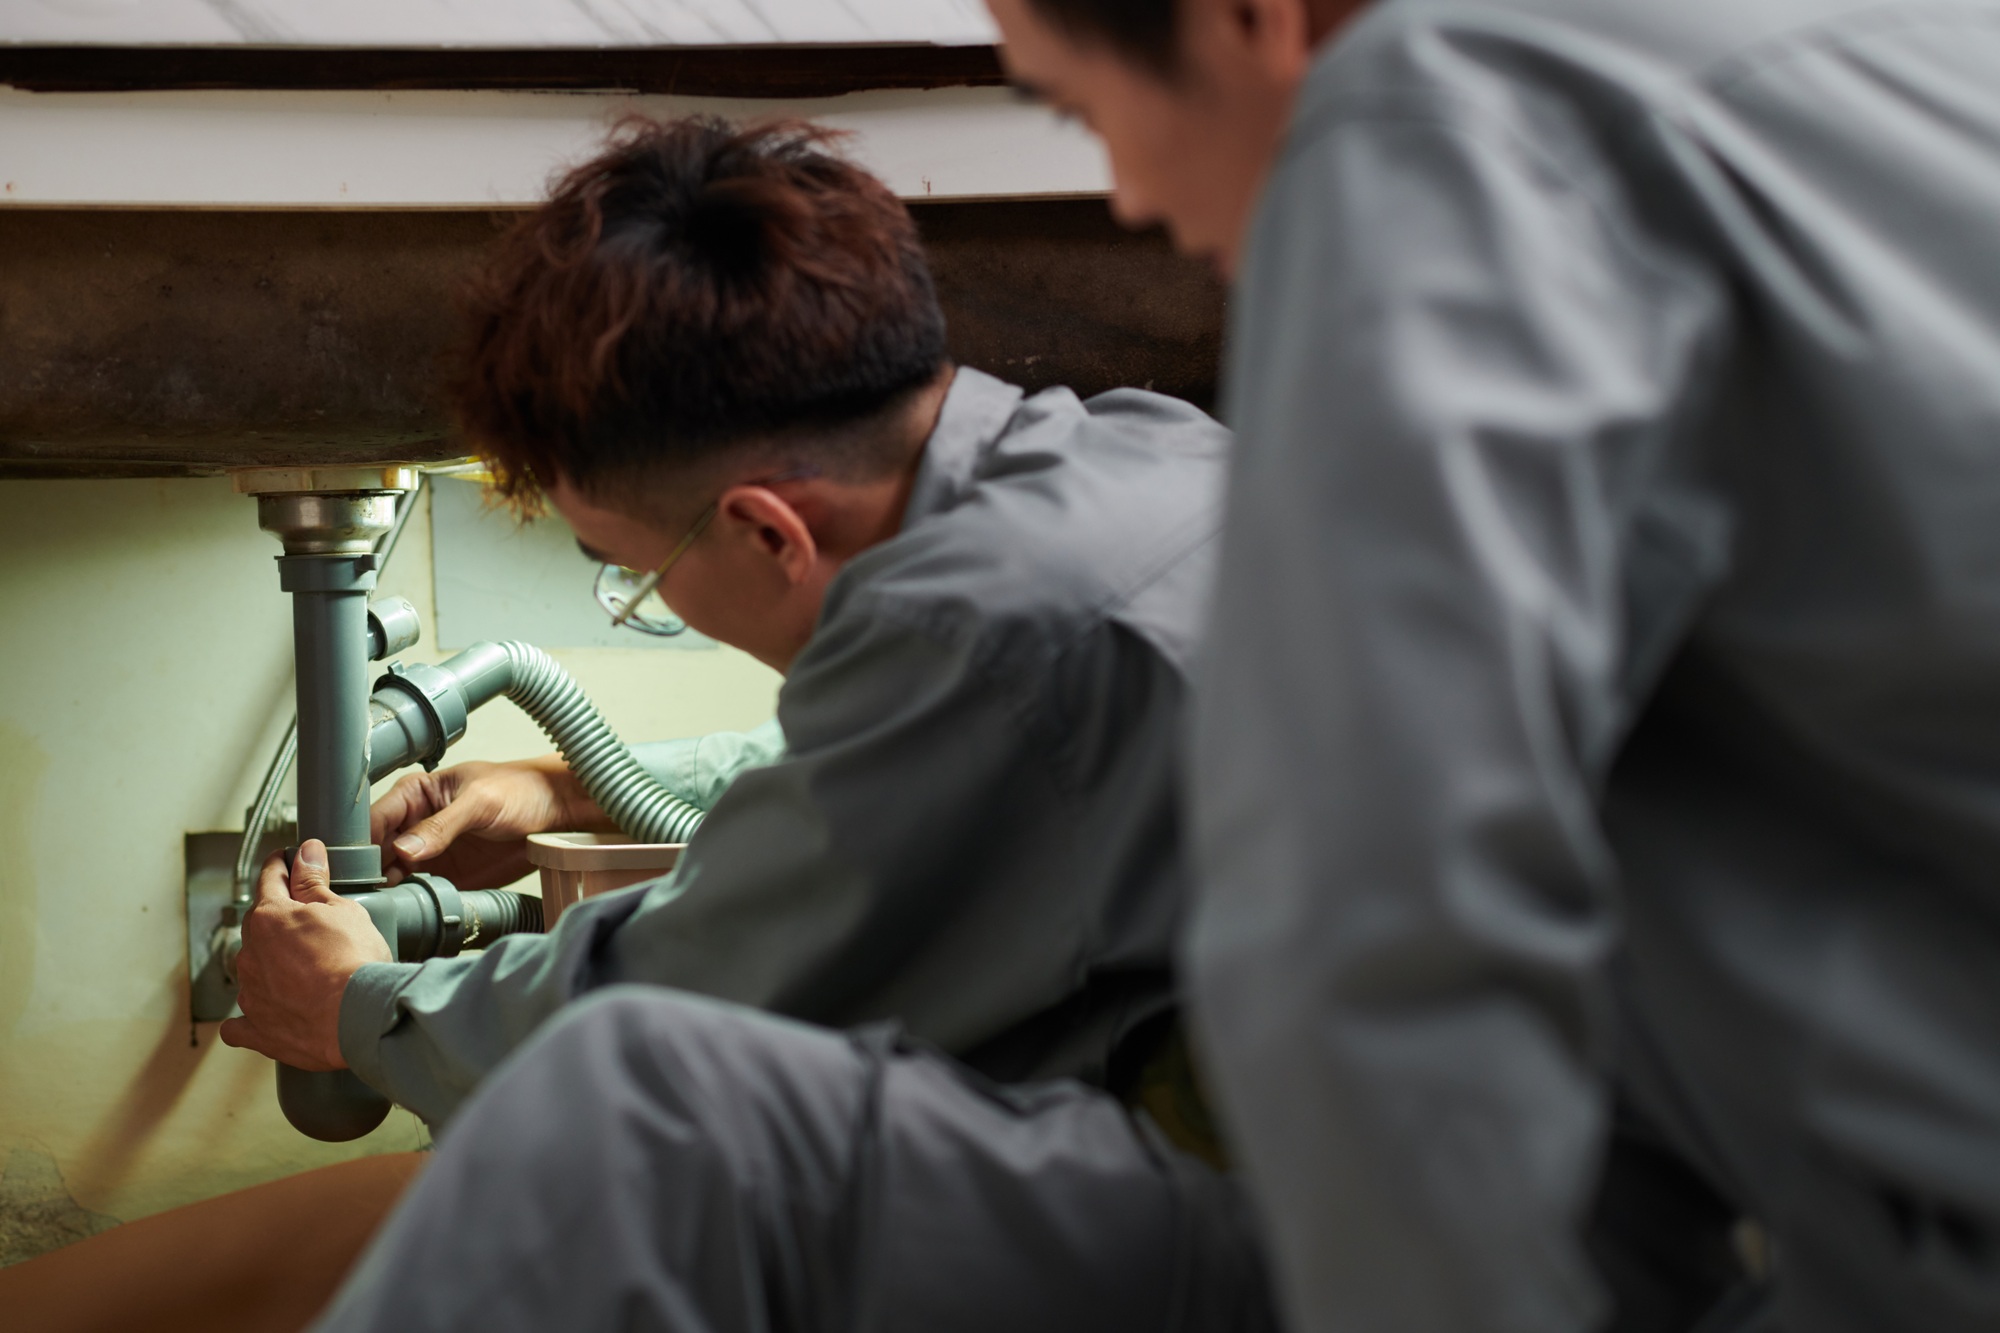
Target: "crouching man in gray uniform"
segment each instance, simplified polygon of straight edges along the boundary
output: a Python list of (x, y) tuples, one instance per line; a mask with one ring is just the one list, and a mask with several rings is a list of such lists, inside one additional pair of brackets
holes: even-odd
[[(326, 1328), (698, 1329), (1267, 1327), (1262, 1280), (1231, 1181), (1160, 1133), (1193, 1103), (1173, 1031), (1170, 953), (1187, 879), (1172, 790), (1175, 739), (1210, 569), (1227, 434), (1191, 407), (1146, 393), (1034, 395), (945, 362), (942, 321), (909, 216), (885, 189), (795, 128), (748, 132), (698, 121), (631, 130), (521, 225), (483, 279), (459, 406), (503, 493), (553, 502), (636, 618), (674, 617), (785, 672), (778, 713), (785, 745), (726, 785), (672, 878), (571, 906), (549, 936), (506, 939), (477, 957), (390, 964), (362, 913), (324, 895), (309, 843), (292, 882), (270, 867), (241, 958), (244, 1015), (224, 1036), (305, 1068), (344, 1067), (448, 1130), (435, 1163), (384, 1230), (327, 1318)], [(456, 874), (507, 874), (510, 838), (599, 818), (557, 768), (535, 763), (388, 797), (382, 836), (435, 864), (449, 806), (464, 801)]]
[(2000, 1327), (2000, 9), (1987, 0), (993, 0), (1018, 73), (1104, 132), (1128, 218), (1161, 221), (1236, 273), (1228, 399), (1239, 435), (1213, 639), (1195, 709), (1193, 835), (1202, 890), (1189, 950), (1192, 1001), (1299, 1333), (1569, 1333), (1602, 1327), (1577, 1231), (1604, 1139), (1612, 1087), (1769, 1238), (1750, 1281), (1700, 1325), (1704, 1333), (1983, 1333)]

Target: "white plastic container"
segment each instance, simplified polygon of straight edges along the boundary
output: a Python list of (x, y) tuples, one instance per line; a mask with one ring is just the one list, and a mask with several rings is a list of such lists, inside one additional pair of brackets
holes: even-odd
[(564, 908), (584, 898), (658, 877), (674, 868), (686, 844), (635, 844), (617, 834), (575, 833), (542, 833), (528, 836), (528, 859), (539, 869), (542, 894), (544, 929), (552, 929)]

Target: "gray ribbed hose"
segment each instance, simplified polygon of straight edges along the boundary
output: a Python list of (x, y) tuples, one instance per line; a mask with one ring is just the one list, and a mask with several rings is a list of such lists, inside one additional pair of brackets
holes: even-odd
[(673, 794), (639, 764), (574, 679), (541, 648), (518, 640), (499, 643), (513, 664), (513, 681), (504, 693), (541, 726), (597, 805), (617, 827), (641, 843), (685, 843), (703, 819), (705, 811)]
[(669, 791), (637, 762), (574, 679), (542, 649), (519, 640), (477, 644), (436, 667), (396, 668), (376, 686), (370, 744), (372, 777), (380, 777), (411, 762), (437, 763), (447, 745), (462, 735), (467, 713), (503, 693), (539, 724), (599, 808), (622, 831), (641, 843), (686, 843), (705, 815), (703, 810)]

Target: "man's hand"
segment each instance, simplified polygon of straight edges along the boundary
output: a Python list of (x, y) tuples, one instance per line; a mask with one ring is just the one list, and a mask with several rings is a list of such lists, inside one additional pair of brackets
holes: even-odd
[(417, 868), (442, 875), (460, 889), (496, 888), (511, 883), (530, 872), (525, 840), (528, 834), (551, 831), (611, 830), (611, 826), (557, 755), (541, 759), (503, 764), (472, 762), (435, 772), (405, 775), (371, 810), (371, 839), (384, 848), (387, 878), (392, 885)]
[(392, 953), (365, 908), (330, 891), (325, 845), (310, 839), (299, 848), (289, 877), (281, 856), (273, 856), (262, 869), (254, 903), (242, 926), (243, 947), (235, 963), (243, 1016), (225, 1021), (219, 1032), (225, 1044), (251, 1049), (297, 1068), (319, 1071), (346, 1068), (337, 1043), (341, 997), (350, 978), (365, 963), (393, 961)]

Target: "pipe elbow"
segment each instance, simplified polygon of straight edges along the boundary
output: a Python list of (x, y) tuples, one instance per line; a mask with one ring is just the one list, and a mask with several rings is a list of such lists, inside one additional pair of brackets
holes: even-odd
[(442, 664), (405, 666), (394, 662), (376, 682), (370, 702), (369, 769), (371, 782), (414, 762), (434, 769), (448, 748), (463, 736), (470, 712), (513, 689), (517, 665), (507, 643), (477, 643)]

